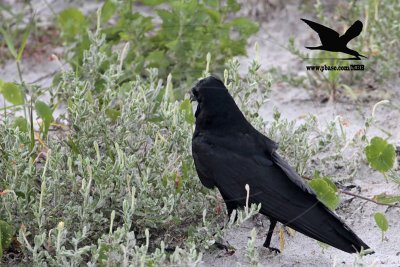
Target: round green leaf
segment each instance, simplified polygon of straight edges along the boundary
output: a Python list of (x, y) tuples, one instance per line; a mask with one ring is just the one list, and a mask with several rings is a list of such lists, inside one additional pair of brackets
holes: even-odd
[(6, 100), (11, 103), (15, 105), (19, 105), (24, 103), (24, 99), (22, 89), (19, 84), (3, 82), (1, 83), (0, 84), (0, 91), (3, 95)]
[(365, 149), (366, 156), (369, 163), (372, 168), (383, 173), (389, 171), (393, 167), (395, 160), (396, 154), (394, 146), (390, 144), (385, 140), (379, 137), (375, 137), (371, 139), (369, 144)]
[(389, 227), (388, 222), (384, 214), (377, 212), (378, 213), (374, 213), (374, 217), (375, 221), (378, 226), (383, 232), (387, 231)]
[(326, 178), (317, 178), (310, 181), (309, 184), (313, 189), (317, 195), (317, 198), (326, 206), (330, 209), (332, 210), (336, 209), (340, 202), (339, 196), (337, 194), (336, 186), (331, 182), (327, 182)]
[(70, 39), (74, 39), (76, 36), (78, 34), (86, 31), (86, 22), (85, 17), (81, 11), (79, 9), (75, 8), (67, 8), (58, 14), (58, 22), (62, 31), (62, 34), (65, 38)]
[(29, 131), (28, 123), (26, 119), (24, 117), (20, 116), (19, 116), (15, 118), (13, 125), (15, 128), (19, 128), (20, 131), (26, 133)]

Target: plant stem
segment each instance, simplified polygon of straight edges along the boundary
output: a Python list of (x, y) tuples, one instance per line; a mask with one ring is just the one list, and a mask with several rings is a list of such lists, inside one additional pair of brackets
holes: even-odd
[(7, 108), (5, 98), (3, 98), (4, 104), (4, 117), (6, 120), (7, 116)]
[(372, 202), (379, 205), (383, 205), (387, 206), (400, 208), (400, 205), (387, 203), (382, 203), (375, 200), (371, 198), (369, 198), (356, 194), (343, 190), (339, 190), (339, 192), (344, 194), (356, 197), (367, 201)]
[[(21, 84), (24, 89), (24, 100), (26, 103), (25, 91), (27, 91), (27, 88), (24, 81), (22, 77), (22, 74), (20, 66), (19, 61), (16, 61), (16, 63), (18, 74)], [(24, 112), (25, 118), (25, 119), (27, 118), (27, 114), (25, 105), (23, 105)]]
[[(339, 193), (348, 195), (365, 200), (371, 202), (372, 202), (378, 205), (382, 205), (387, 206), (400, 208), (400, 205), (397, 204), (383, 203), (377, 201), (372, 198), (370, 198), (360, 195), (347, 191), (339, 189)], [(312, 180), (312, 178), (304, 176), (300, 176), (304, 179), (307, 180)]]

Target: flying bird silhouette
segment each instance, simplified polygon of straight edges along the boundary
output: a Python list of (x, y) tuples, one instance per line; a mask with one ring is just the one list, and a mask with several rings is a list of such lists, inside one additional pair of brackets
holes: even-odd
[(360, 56), (361, 57), (367, 58), (356, 51), (348, 48), (347, 46), (348, 42), (356, 37), (361, 33), (363, 26), (362, 22), (358, 20), (341, 36), (339, 36), (339, 33), (330, 28), (309, 20), (300, 19), (309, 25), (313, 30), (317, 32), (321, 40), (322, 46), (312, 47), (305, 47), (313, 50), (323, 50), (335, 52), (340, 52), (348, 54), (353, 56), (356, 58), (347, 58), (350, 59), (361, 60)]
[(236, 209), (246, 205), (246, 194), (245, 185), (249, 184), (250, 190), (249, 203), (261, 204), (260, 213), (267, 216), (271, 223), (263, 246), (273, 251), (280, 251), (270, 246), (273, 231), (278, 221), (287, 226), (310, 237), (349, 253), (354, 253), (369, 248), (338, 216), (317, 199), (316, 194), (276, 151), (278, 147), (276, 143), (256, 130), (246, 119), (238, 107), (222, 81), (211, 76), (199, 81), (192, 89), (191, 99), (199, 102), (195, 113), (196, 125), (192, 141), (192, 153), (197, 173), (203, 185), (208, 188), (218, 188), (224, 200), (229, 216)]

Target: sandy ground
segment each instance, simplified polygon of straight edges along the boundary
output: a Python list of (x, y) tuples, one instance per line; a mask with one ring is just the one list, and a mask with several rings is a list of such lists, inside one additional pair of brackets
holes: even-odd
[[(237, 251), (232, 255), (228, 255), (224, 251), (212, 250), (204, 253), (202, 266), (245, 266), (249, 265), (245, 255), (247, 242), (252, 228), (256, 227), (258, 234), (256, 245), (259, 256), (259, 266), (400, 266), (400, 209), (389, 208), (357, 199), (351, 199), (344, 195), (342, 203), (337, 212), (360, 237), (375, 250), (375, 254), (361, 258), (356, 255), (350, 255), (333, 248), (323, 248), (315, 241), (299, 233), (293, 236), (285, 235), (285, 247), (283, 253), (276, 255), (261, 247), (270, 223), (264, 217), (261, 224), (255, 220), (246, 222), (243, 226), (229, 230), (225, 238)], [(261, 24), (260, 32), (250, 40), (248, 50), (249, 58), (242, 57), (240, 61), (244, 70), (254, 56), (254, 43), (258, 41), (260, 48), (260, 60), (265, 71), (273, 67), (279, 68), (284, 72), (305, 73), (304, 63), (300, 62), (281, 45), (286, 45), (290, 36), (295, 35), (297, 44), (303, 44), (308, 38), (312, 38), (310, 32), (300, 33), (303, 26), (299, 21), (299, 17), (306, 17), (310, 14), (299, 13), (296, 5), (291, 4), (281, 9), (277, 9), (274, 14)], [(349, 125), (346, 130), (349, 138), (364, 125), (364, 116), (369, 115), (375, 102), (370, 102), (362, 105), (361, 112), (355, 112), (353, 104), (340, 102), (322, 104), (311, 96), (309, 92), (303, 88), (295, 88), (280, 81), (274, 81), (270, 101), (263, 107), (262, 114), (266, 121), (271, 120), (273, 107), (277, 107), (284, 117), (301, 121), (308, 113), (316, 114), (322, 126), (339, 115), (349, 121)], [(36, 59), (24, 59), (22, 65), (24, 78), (28, 83), (39, 80), (38, 85), (47, 86), (51, 83), (51, 73), (60, 68), (58, 63), (50, 59), (50, 54), (59, 52), (58, 48), (53, 48), (48, 50), (39, 63)], [(399, 186), (385, 181), (381, 174), (371, 171), (368, 167), (363, 166), (355, 179), (350, 183), (361, 187), (361, 195), (371, 197), (379, 193), (400, 194)], [(397, 144), (400, 140), (400, 115), (398, 111), (383, 107), (377, 110), (377, 124), (394, 134), (389, 140)], [(375, 224), (372, 214), (377, 211), (384, 212), (389, 220), (390, 227), (382, 242), (381, 233)], [(7, 81), (19, 81), (14, 63), (10, 62), (0, 68), (0, 79)], [(392, 88), (395, 93), (391, 101), (399, 105), (400, 86)], [(62, 9), (64, 5), (62, 1), (51, 1), (56, 12)], [(40, 7), (40, 1), (35, 2), (39, 10), (50, 17), (51, 13), (46, 8)], [(84, 6), (87, 11), (97, 8), (96, 4), (85, 2)], [(272, 241), (272, 246), (279, 247), (278, 235), (274, 234)], [(381, 134), (380, 130), (372, 128), (370, 134)], [(4, 104), (0, 96), (0, 107)]]

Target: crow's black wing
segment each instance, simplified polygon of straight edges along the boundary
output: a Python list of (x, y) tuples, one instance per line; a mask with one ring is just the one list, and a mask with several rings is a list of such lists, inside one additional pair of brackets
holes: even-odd
[(332, 45), (332, 40), (335, 40), (339, 38), (339, 33), (332, 29), (325, 26), (309, 20), (304, 19), (300, 19), (309, 25), (313, 30), (317, 32), (323, 45)]
[(278, 145), (273, 141), (260, 133), (254, 128), (255, 133), (253, 134), (258, 135), (258, 142), (262, 142), (264, 149), (264, 154), (274, 162), (286, 175), (290, 180), (305, 192), (315, 196), (315, 192), (312, 189), (288, 163), (288, 162), (283, 159), (276, 151), (278, 149)]
[(288, 163), (277, 153), (275, 152), (271, 155), (274, 163), (280, 167), (280, 168), (286, 175), (289, 179), (306, 193), (310, 194), (315, 196), (316, 195), (314, 191), (312, 189)]
[[(293, 175), (295, 173), (286, 162), (285, 162), (274, 152), (270, 156), (266, 146), (250, 134), (241, 134), (239, 133), (235, 136), (230, 135), (224, 136), (219, 136), (199, 135), (193, 139), (193, 155), (200, 178), (203, 184), (212, 185), (216, 186), (231, 200), (235, 199), (239, 205), (244, 206), (246, 197), (245, 184), (249, 184), (251, 193), (251, 198), (263, 204), (263, 209), (269, 215), (283, 222), (289, 221), (292, 217), (287, 217), (288, 212), (281, 208), (285, 206), (289, 209), (293, 208), (294, 215), (299, 214), (313, 205), (318, 202), (310, 187), (296, 176), (288, 178), (288, 174)], [(296, 208), (300, 210), (297, 214)]]
[(264, 156), (251, 153), (259, 148), (255, 142), (248, 142), (251, 140), (253, 141), (255, 135), (264, 145), (264, 149), (266, 153), (270, 154), (278, 148), (277, 144), (259, 133), (253, 128), (251, 128), (251, 132), (255, 134), (254, 136), (247, 134), (241, 134), (241, 138), (245, 138), (240, 142), (236, 142), (236, 140), (228, 135), (211, 137), (203, 134), (199, 134), (195, 133), (192, 143), (192, 153), (197, 173), (203, 185), (211, 189), (216, 185), (215, 174), (210, 166), (214, 164), (218, 164), (218, 162), (212, 161), (220, 156), (216, 151), (215, 147), (229, 147), (233, 146), (244, 154), (251, 155), (251, 158), (257, 162), (261, 162), (265, 161)]
[(210, 144), (206, 142), (206, 140), (200, 136), (198, 136), (193, 138), (192, 143), (192, 154), (194, 161), (196, 170), (202, 184), (207, 188), (211, 189), (215, 186), (214, 177), (212, 172), (212, 168), (209, 168), (209, 164), (208, 160), (211, 155), (209, 154), (214, 152)]
[(349, 41), (356, 37), (361, 33), (363, 26), (362, 22), (358, 20), (345, 32), (346, 33), (339, 38), (343, 41), (343, 42), (347, 44)]
[(266, 153), (267, 149), (265, 145), (260, 143), (253, 135), (239, 133), (234, 135), (217, 136), (205, 135), (195, 137), (193, 141), (193, 152), (197, 169), (202, 171), (200, 179), (210, 182), (217, 186), (226, 201), (234, 201), (237, 206), (244, 206), (246, 202), (246, 194), (245, 185), (248, 184), (250, 188), (250, 203), (261, 203), (262, 207), (260, 212), (279, 221), (308, 236), (348, 252), (355, 252), (354, 246), (359, 251), (361, 246), (368, 248), (337, 216), (326, 208), (316, 197), (309, 186), (303, 183), (287, 163), (276, 154), (270, 155)]

